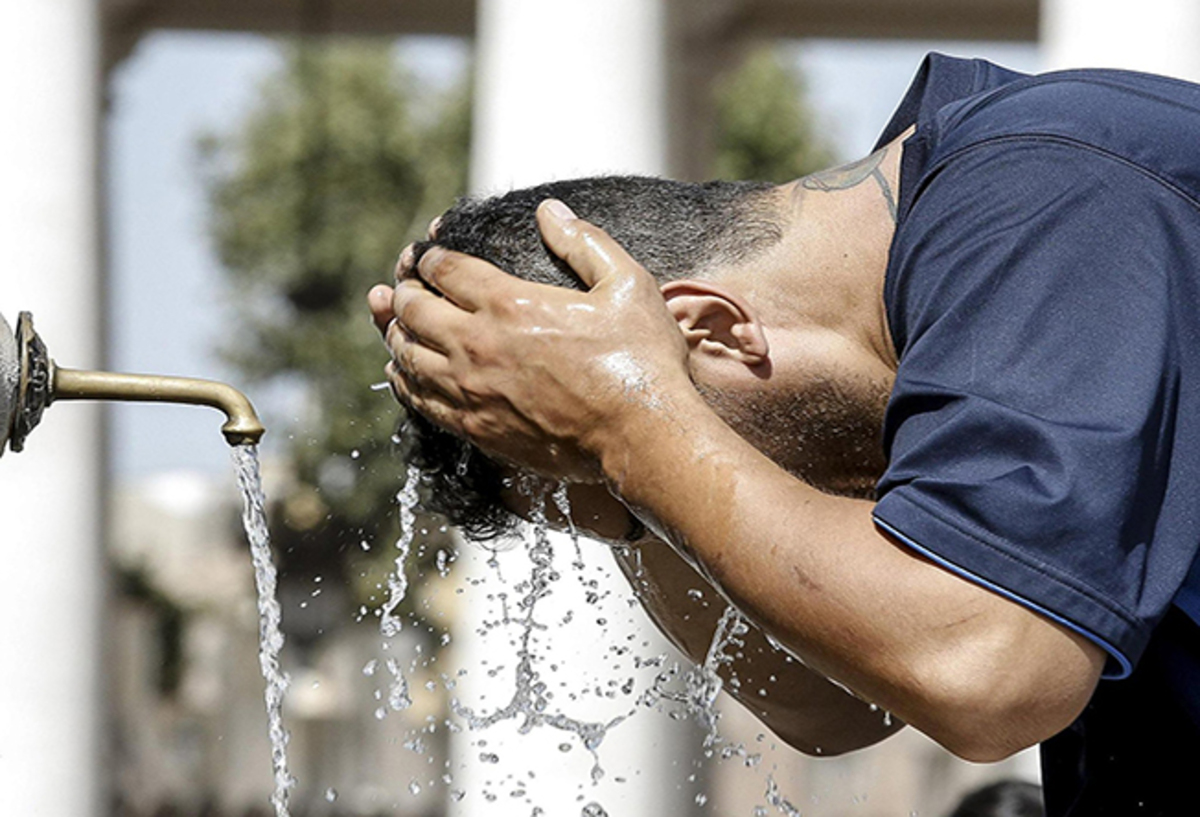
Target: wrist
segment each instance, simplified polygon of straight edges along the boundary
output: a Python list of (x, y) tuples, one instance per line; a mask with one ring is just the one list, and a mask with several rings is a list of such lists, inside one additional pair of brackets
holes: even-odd
[(611, 489), (624, 499), (639, 502), (646, 498), (642, 489), (647, 484), (668, 485), (668, 473), (695, 455), (692, 450), (696, 443), (707, 438), (718, 428), (727, 428), (688, 381), (685, 385), (666, 393), (641, 395), (629, 401), (625, 410), (613, 416), (613, 422), (597, 429), (593, 435), (592, 445), (604, 477)]

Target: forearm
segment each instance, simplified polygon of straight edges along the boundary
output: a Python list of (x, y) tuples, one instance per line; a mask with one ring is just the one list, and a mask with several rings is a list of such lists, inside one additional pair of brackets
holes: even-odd
[(984, 760), (1004, 755), (1049, 736), (1069, 723), (1091, 694), (1086, 679), (1098, 673), (1095, 655), (1074, 636), (1028, 611), (948, 573), (893, 542), (873, 525), (870, 502), (825, 495), (790, 476), (731, 431), (697, 398), (681, 394), (669, 409), (631, 412), (631, 421), (610, 437), (601, 457), (605, 472), (626, 502), (674, 545), (692, 556), (742, 610), (812, 667), (846, 685), (965, 757)]
[[(731, 664), (719, 667), (726, 691), (790, 746), (808, 754), (830, 756), (875, 744), (904, 726), (899, 720), (857, 698), (772, 645), (757, 627), (750, 627)], [(697, 664), (703, 663), (726, 604), (717, 591), (670, 548), (652, 536), (617, 552), (617, 562), (653, 622), (676, 647)]]

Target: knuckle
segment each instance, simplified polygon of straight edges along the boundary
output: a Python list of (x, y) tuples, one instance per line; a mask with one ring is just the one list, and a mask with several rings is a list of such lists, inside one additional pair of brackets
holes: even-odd
[(461, 339), (461, 351), (466, 364), (472, 367), (486, 364), (491, 359), (493, 351), (488, 340), (478, 336), (466, 336)]
[(517, 297), (510, 294), (502, 294), (494, 298), (491, 304), (493, 315), (507, 322), (521, 322), (529, 313), (533, 304), (526, 298)]
[(493, 393), (493, 390), (486, 380), (472, 373), (468, 373), (457, 379), (458, 389), (461, 395), (462, 404), (471, 408), (477, 408), (485, 404)]
[(414, 244), (409, 244), (402, 249), (394, 268), (394, 277), (396, 281), (400, 281), (404, 279), (412, 268), (414, 261)]
[(458, 266), (459, 262), (455, 255), (446, 252), (437, 247), (433, 247), (426, 251), (419, 263), (418, 269), (421, 277), (431, 285), (437, 288), (439, 282), (449, 276), (453, 275)]
[(481, 439), (487, 437), (490, 424), (480, 414), (473, 412), (464, 413), (461, 419), (460, 426), (463, 433), (468, 437), (472, 439)]
[(401, 302), (396, 312), (397, 321), (400, 329), (411, 327), (419, 317), (420, 307), (419, 303), (413, 298), (408, 298)]

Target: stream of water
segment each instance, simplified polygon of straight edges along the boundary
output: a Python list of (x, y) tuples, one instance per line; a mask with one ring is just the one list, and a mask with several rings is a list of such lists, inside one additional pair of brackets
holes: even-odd
[(232, 448), (232, 455), (243, 500), (243, 522), (250, 545), (258, 597), (259, 627), (259, 660), (265, 683), (265, 697), (274, 781), (274, 789), (271, 800), (277, 817), (289, 817), (288, 803), (290, 791), (296, 780), (289, 774), (286, 748), (289, 738), (282, 719), (282, 703), (290, 681), (281, 668), (279, 657), (284, 641), (280, 626), (281, 610), (276, 594), (276, 570), (272, 559), (257, 445), (239, 445)]
[[(571, 519), (565, 489), (548, 492), (527, 484), (518, 487), (531, 499), (531, 528), (525, 546), (532, 567), (529, 576), (516, 586), (523, 594), (512, 612), (505, 604), (502, 623), (519, 627), (513, 693), (506, 705), (481, 713), (455, 699), (450, 708), (473, 730), (483, 730), (502, 721), (517, 720), (519, 734), (545, 726), (575, 734), (593, 759), (592, 781), (603, 778), (598, 750), (608, 731), (630, 716), (624, 714), (606, 722), (582, 721), (552, 708), (533, 652), (534, 633), (547, 628), (535, 616), (539, 604), (560, 577), (553, 566), (553, 551), (546, 518), (547, 498), (551, 498), (560, 514)], [(282, 703), (290, 681), (279, 665), (284, 638), (281, 631), (281, 610), (276, 595), (276, 570), (272, 560), (257, 446), (234, 446), (232, 454), (243, 499), (243, 522), (250, 546), (258, 596), (260, 667), (263, 675), (274, 784), (271, 801), (276, 817), (289, 817), (289, 794), (296, 782), (288, 770), (287, 747), (289, 736), (282, 722)], [(747, 752), (743, 746), (725, 744), (719, 732), (720, 713), (715, 704), (724, 684), (718, 671), (733, 663), (750, 625), (733, 606), (728, 606), (720, 619), (704, 662), (681, 673), (677, 667), (659, 673), (638, 703), (664, 710), (674, 719), (692, 718), (704, 728), (704, 757), (741, 757), (746, 766), (757, 766), (761, 756)], [(398, 611), (408, 592), (407, 567), (415, 536), (421, 472), (410, 465), (402, 490), (397, 495), (401, 527), (393, 569), (387, 580), (388, 596), (378, 613), (385, 652), (404, 625)], [(382, 718), (388, 709), (401, 710), (411, 705), (407, 681), (398, 658), (388, 657), (384, 663), (392, 677), (385, 707), (375, 713)], [(767, 804), (788, 817), (800, 814), (781, 793), (772, 775), (767, 775), (765, 798)], [(571, 568), (582, 569), (583, 563), (577, 532), (570, 530), (576, 556)], [(583, 808), (583, 817), (603, 817), (603, 807), (593, 801)]]
[[(387, 578), (388, 597), (380, 610), (380, 630), (384, 640), (382, 647), (385, 651), (390, 648), (392, 640), (403, 629), (403, 622), (397, 611), (406, 598), (408, 588), (407, 565), (416, 530), (416, 513), (419, 502), (420, 469), (413, 465), (408, 465), (405, 485), (396, 496), (399, 511), (400, 532), (395, 546), (397, 551), (392, 571)], [(406, 677), (397, 657), (389, 656), (384, 663), (391, 676), (387, 698), (387, 708), (381, 707), (376, 710), (376, 718), (385, 717), (389, 707), (393, 712), (405, 709), (413, 705)]]

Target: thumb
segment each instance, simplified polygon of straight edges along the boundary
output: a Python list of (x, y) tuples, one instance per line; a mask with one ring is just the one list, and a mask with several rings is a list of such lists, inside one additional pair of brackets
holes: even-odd
[(564, 203), (556, 199), (549, 199), (542, 202), (537, 211), (537, 218), (542, 237), (551, 250), (568, 264), (590, 290), (603, 282), (610, 285), (633, 282), (642, 270), (639, 264), (610, 236), (602, 229), (577, 217)]

